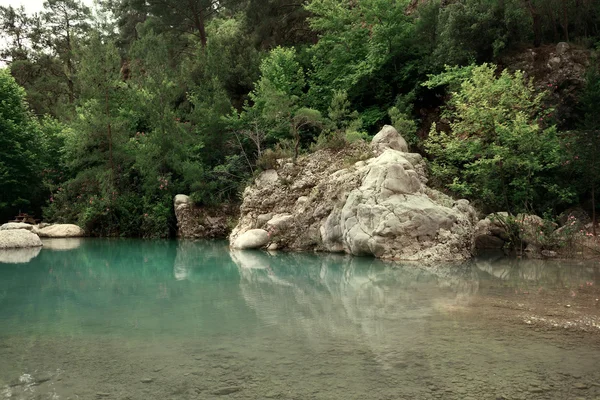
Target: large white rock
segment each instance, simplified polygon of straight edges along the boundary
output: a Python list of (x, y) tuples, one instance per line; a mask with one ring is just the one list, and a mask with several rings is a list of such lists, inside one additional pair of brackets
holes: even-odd
[(78, 226), (73, 224), (54, 224), (39, 228), (34, 231), (41, 237), (56, 238), (83, 237), (85, 234), (84, 230)]
[(186, 195), (182, 194), (179, 194), (175, 196), (174, 201), (174, 205), (176, 209), (179, 205), (186, 204), (191, 204), (192, 202), (190, 197)]
[(236, 249), (254, 249), (262, 247), (266, 245), (269, 241), (269, 236), (268, 232), (262, 229), (252, 229), (245, 232), (238, 237), (233, 243), (232, 247)]
[[(376, 137), (369, 147), (345, 149), (337, 153), (332, 150), (322, 150), (298, 159), (296, 164), (283, 162), (277, 172), (278, 179), (258, 179), (244, 191), (240, 218), (230, 237), (231, 247), (238, 248), (249, 239), (249, 234), (258, 236), (251, 248), (262, 247), (268, 243), (276, 245), (279, 249), (328, 251), (406, 260), (461, 260), (472, 256), (474, 226), (477, 220), (475, 211), (466, 200), (455, 200), (426, 186), (425, 163), (419, 154), (405, 152), (407, 148), (403, 139), (392, 127), (386, 126)], [(348, 166), (347, 160), (370, 153), (375, 156)], [(256, 232), (261, 226), (273, 233), (269, 236), (263, 231)], [(266, 216), (272, 217), (265, 223)]]
[(0, 230), (6, 230), (21, 229), (32, 230), (34, 226), (30, 224), (18, 222), (10, 222), (4, 224), (0, 226)]
[(408, 152), (408, 147), (407, 143), (404, 138), (400, 135), (394, 127), (389, 125), (385, 125), (373, 138), (371, 144), (374, 149), (379, 152), (389, 149), (397, 150), (403, 152)]
[(33, 247), (38, 247), (43, 245), (38, 235), (27, 230), (23, 229), (12, 229), (10, 230), (4, 230), (0, 231), (0, 249), (22, 248)]

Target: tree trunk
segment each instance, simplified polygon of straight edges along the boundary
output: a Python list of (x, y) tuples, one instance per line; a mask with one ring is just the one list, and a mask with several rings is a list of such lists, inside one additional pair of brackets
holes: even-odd
[(112, 132), (111, 125), (110, 108), (109, 101), (108, 88), (105, 88), (105, 109), (107, 120), (107, 135), (109, 150), (109, 163), (111, 171), (111, 183), (114, 184), (115, 172), (113, 159), (112, 140)]
[[(597, 178), (597, 169), (596, 160), (597, 162), (596, 154), (597, 152), (595, 147), (592, 156), (592, 166), (593, 170), (592, 177), (591, 193), (592, 203), (592, 227), (593, 235), (596, 236), (596, 206), (595, 193), (595, 189)], [(593, 146), (596, 147), (598, 146)]]
[(532, 18), (532, 26), (534, 34), (534, 47), (539, 47), (542, 43), (541, 20), (539, 12), (534, 6), (530, 0), (526, 0), (526, 5), (529, 11)]
[(68, 18), (66, 20), (66, 31), (67, 53), (67, 58), (66, 62), (67, 72), (67, 81), (69, 93), (69, 103), (72, 104), (74, 103), (74, 81), (73, 83), (74, 68), (72, 62), (72, 51), (70, 31), (70, 22)]
[(569, 30), (568, 26), (569, 22), (568, 11), (567, 4), (567, 0), (562, 0), (563, 10), (563, 21), (562, 26), (563, 24), (563, 30), (565, 34), (566, 41), (569, 42)]
[(194, 0), (188, 0), (188, 5), (189, 5), (193, 15), (193, 23), (196, 29), (200, 35), (201, 44), (203, 49), (206, 47), (207, 41), (204, 19), (203, 11), (202, 7), (197, 4)]
[(592, 197), (592, 227), (593, 235), (596, 236), (596, 211), (595, 192), (595, 183), (593, 183), (592, 186), (592, 193), (591, 191)]

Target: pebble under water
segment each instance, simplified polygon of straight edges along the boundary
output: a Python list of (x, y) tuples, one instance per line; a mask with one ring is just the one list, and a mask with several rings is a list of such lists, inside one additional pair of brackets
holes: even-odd
[[(397, 264), (350, 256), (229, 251), (226, 242), (195, 242), (89, 239), (47, 240), (43, 249), (0, 252), (0, 400), (11, 399), (341, 399), (600, 399), (600, 327), (597, 323), (600, 270), (597, 264), (497, 259), (479, 259), (460, 265)], [(573, 330), (570, 318), (586, 307), (590, 310)]]

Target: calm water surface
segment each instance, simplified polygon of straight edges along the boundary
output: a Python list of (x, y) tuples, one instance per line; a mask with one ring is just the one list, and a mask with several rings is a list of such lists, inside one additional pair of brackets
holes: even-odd
[(277, 254), (243, 251), (229, 252), (225, 242), (196, 242), (74, 239), (48, 241), (42, 250), (0, 253), (0, 399), (449, 399), (600, 399), (600, 347), (586, 336), (535, 330), (494, 317), (491, 307), (489, 319), (467, 311), (491, 296), (508, 297), (527, 290), (546, 290), (588, 284), (600, 285), (598, 267), (594, 265), (481, 260), (460, 266), (429, 267), (386, 263), (376, 260), (335, 255)]

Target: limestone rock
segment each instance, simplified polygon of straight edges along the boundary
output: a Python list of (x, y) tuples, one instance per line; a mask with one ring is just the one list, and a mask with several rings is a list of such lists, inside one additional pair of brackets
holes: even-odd
[(377, 152), (382, 152), (387, 149), (391, 149), (396, 150), (402, 152), (408, 152), (408, 147), (406, 142), (404, 138), (398, 133), (394, 127), (389, 125), (385, 125), (373, 138), (371, 142), (371, 147)]
[(262, 247), (266, 245), (269, 241), (269, 233), (263, 229), (252, 229), (245, 232), (238, 237), (234, 242), (232, 247), (236, 249), (254, 249)]
[(570, 49), (570, 45), (568, 43), (564, 42), (559, 42), (556, 46), (556, 53), (558, 56), (562, 56), (566, 54)]
[(4, 224), (0, 226), (0, 230), (4, 230), (23, 229), (29, 230), (31, 231), (34, 227), (33, 225), (25, 223), (17, 222), (10, 222)]
[(176, 209), (179, 205), (184, 205), (191, 204), (192, 202), (190, 197), (186, 195), (182, 194), (179, 194), (175, 196), (174, 201), (174, 205)]
[(233, 205), (225, 204), (219, 207), (196, 207), (190, 197), (182, 194), (177, 194), (174, 199), (174, 207), (178, 229), (177, 236), (181, 238), (195, 239), (218, 238), (226, 238), (230, 231), (229, 222), (231, 217), (238, 214)]
[[(344, 161), (369, 152), (367, 144), (357, 144), (353, 147), (336, 152), (332, 150), (321, 150), (297, 160), (296, 164), (283, 161), (279, 170), (269, 173), (270, 177), (278, 176), (277, 180), (260, 177), (244, 191), (241, 216), (230, 237), (231, 247), (240, 248), (242, 241), (251, 231), (261, 239), (252, 244), (254, 248), (275, 244), (278, 249), (303, 251), (312, 250), (374, 256), (389, 259), (418, 260), (461, 260), (471, 256), (474, 227), (476, 220), (475, 211), (465, 199), (457, 201), (426, 186), (425, 166), (421, 155), (406, 152), (406, 144), (394, 128), (387, 126), (377, 135), (371, 144), (376, 156), (350, 166)], [(265, 223), (266, 216), (272, 217)]]
[(43, 245), (38, 235), (28, 230), (22, 229), (12, 229), (10, 230), (4, 230), (0, 231), (0, 249), (26, 248), (31, 247), (39, 247)]
[(509, 239), (507, 231), (502, 222), (502, 217), (509, 215), (506, 213), (500, 213), (496, 214), (491, 214), (478, 222), (475, 228), (475, 237), (474, 242), (476, 250), (498, 250), (503, 248), (507, 240)]
[(84, 230), (78, 226), (73, 224), (54, 224), (46, 226), (43, 228), (34, 229), (34, 232), (41, 237), (54, 238), (62, 238), (81, 237), (85, 235)]

